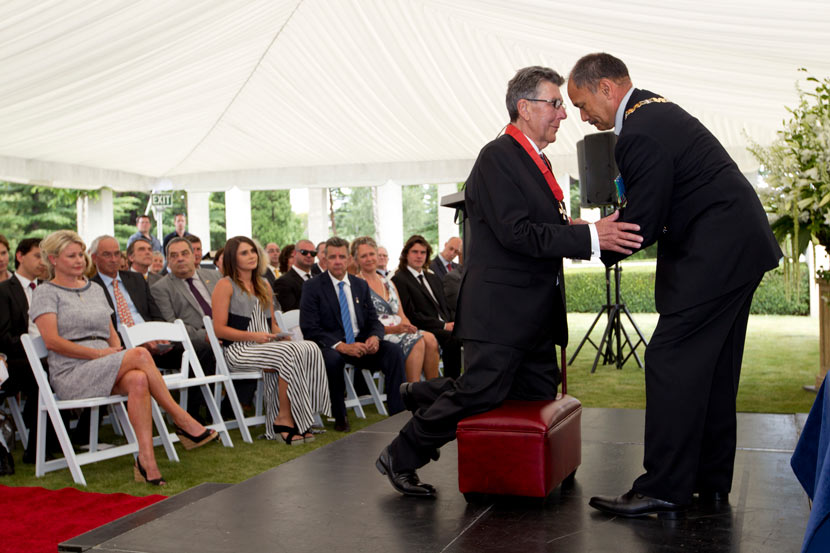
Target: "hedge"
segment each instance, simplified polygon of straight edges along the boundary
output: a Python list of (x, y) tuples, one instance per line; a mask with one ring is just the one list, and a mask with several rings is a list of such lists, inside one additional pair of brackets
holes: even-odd
[[(801, 270), (802, 284), (799, 296), (787, 292), (782, 268), (766, 273), (754, 296), (751, 310), (751, 314), (786, 315), (809, 315), (809, 296), (807, 267), (803, 265)], [(581, 269), (566, 269), (565, 276), (568, 312), (598, 312), (606, 300), (605, 289), (605, 271), (600, 268)], [(624, 266), (621, 278), (621, 298), (631, 312), (655, 312), (653, 289), (655, 277), (654, 272), (655, 266)], [(613, 301), (613, 272), (612, 275), (612, 303)]]

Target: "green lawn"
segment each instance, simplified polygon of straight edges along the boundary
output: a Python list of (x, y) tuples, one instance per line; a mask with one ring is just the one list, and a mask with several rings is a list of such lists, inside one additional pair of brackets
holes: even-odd
[[(738, 401), (738, 411), (777, 413), (808, 412), (815, 398), (814, 393), (803, 390), (802, 385), (814, 383), (818, 367), (818, 321), (807, 317), (751, 316), (749, 326)], [(203, 482), (237, 483), (343, 437), (330, 429), (313, 443), (289, 447), (280, 442), (257, 440), (252, 444), (243, 443), (238, 431), (231, 432), (235, 448), (223, 448), (218, 442), (192, 451), (186, 451), (176, 444), (181, 463), (167, 462), (162, 447), (155, 448), (162, 473), (170, 484), (162, 490), (132, 480), (132, 457), (123, 457), (87, 466), (83, 470), (88, 483), (87, 491), (127, 493), (133, 495), (163, 494), (172, 495)], [(589, 374), (594, 357), (589, 345), (568, 370), (569, 393), (580, 399), (586, 407), (644, 408), (644, 374), (632, 359), (619, 371), (613, 366), (599, 366), (594, 374)], [(22, 463), (19, 443), (15, 453), (16, 475), (0, 478), (0, 484), (19, 486), (39, 486), (56, 489), (74, 485), (68, 470), (53, 471), (42, 478), (34, 478), (34, 467)], [(595, 315), (589, 314), (573, 314), (569, 316), (571, 350), (575, 349)], [(634, 314), (634, 318), (648, 339), (657, 321), (656, 314)], [(353, 429), (358, 430), (381, 419), (371, 406), (364, 421), (351, 417)], [(102, 440), (115, 440), (108, 433), (109, 427), (103, 427)], [(604, 325), (594, 333), (598, 342)], [(252, 429), (254, 436), (262, 433), (262, 427)]]

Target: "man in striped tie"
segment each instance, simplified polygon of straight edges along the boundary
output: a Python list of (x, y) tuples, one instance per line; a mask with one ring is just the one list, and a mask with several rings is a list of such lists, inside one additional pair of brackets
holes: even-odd
[(300, 303), (300, 325), (305, 339), (314, 341), (320, 346), (326, 366), (332, 407), (332, 414), (335, 418), (335, 431), (350, 431), (344, 400), (344, 367), (347, 362), (356, 367), (382, 371), (385, 378), (388, 410), (390, 415), (400, 412), (404, 408), (400, 397), (399, 388), (404, 379), (404, 359), (400, 346), (383, 340), (384, 330), (371, 301), (369, 288), (365, 281), (348, 274), (346, 269), (349, 258), (349, 242), (336, 236), (326, 241), (325, 255), (328, 270), (305, 283)]

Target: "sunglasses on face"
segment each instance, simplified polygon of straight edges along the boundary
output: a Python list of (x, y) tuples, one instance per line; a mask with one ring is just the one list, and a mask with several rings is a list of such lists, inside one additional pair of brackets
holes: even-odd
[(317, 255), (317, 252), (312, 250), (307, 250), (301, 249), (297, 251), (302, 255), (309, 255), (313, 257)]

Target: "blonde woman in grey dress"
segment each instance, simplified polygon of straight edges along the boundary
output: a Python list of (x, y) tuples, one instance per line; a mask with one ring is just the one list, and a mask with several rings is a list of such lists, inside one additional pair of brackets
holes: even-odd
[(325, 365), (319, 347), (312, 341), (291, 341), (286, 338), (280, 339), (280, 329), (274, 320), (272, 289), (261, 275), (265, 272), (265, 258), (260, 249), (250, 238), (240, 236), (229, 239), (224, 248), (223, 266), (225, 277), (216, 284), (212, 297), (213, 322), (216, 335), (226, 342), (225, 354), (230, 370), (251, 371), (262, 371), (264, 384), (264, 400), (266, 411), (266, 437), (272, 439), (280, 438), (289, 446), (311, 441), (315, 438), (310, 431), (315, 413), (330, 415), (330, 403)]
[(172, 416), (182, 443), (188, 449), (202, 445), (216, 438), (217, 433), (204, 427), (179, 406), (171, 396), (149, 352), (144, 348), (123, 349), (110, 317), (112, 311), (101, 287), (83, 278), (86, 266), (85, 245), (79, 236), (71, 231), (57, 231), (44, 239), (40, 246), (43, 259), (50, 271), (51, 281), (34, 289), (29, 317), (35, 322), (48, 350), (49, 376), (53, 390), (60, 399), (74, 399), (121, 394), (128, 396), (128, 415), (135, 432), (139, 450), (134, 469), (135, 480), (161, 486), (166, 484), (159, 471), (153, 451), (153, 424), (150, 406), (151, 396)]

